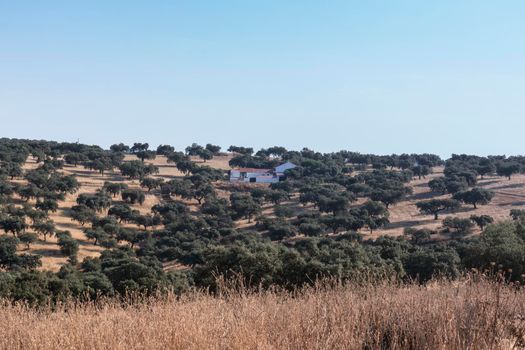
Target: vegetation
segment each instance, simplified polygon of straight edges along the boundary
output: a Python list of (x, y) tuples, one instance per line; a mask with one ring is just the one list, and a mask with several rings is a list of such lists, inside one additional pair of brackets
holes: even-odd
[[(36, 304), (52, 303), (69, 298), (97, 299), (135, 293), (151, 295), (172, 290), (183, 293), (193, 288), (205, 288), (212, 293), (220, 292), (220, 279), (238, 278), (245, 287), (278, 288), (289, 291), (315, 285), (319, 279), (334, 278), (344, 283), (365, 275), (374, 280), (426, 283), (436, 276), (455, 280), (472, 269), (484, 270), (500, 264), (510, 271), (507, 282), (523, 282), (525, 241), (525, 214), (516, 207), (507, 221), (498, 221), (478, 210), (478, 206), (489, 204), (496, 194), (484, 188), (480, 177), (498, 175), (507, 166), (518, 164), (520, 172), (525, 162), (521, 157), (483, 157), (456, 155), (444, 162), (436, 155), (422, 154), (380, 156), (346, 151), (325, 154), (306, 149), (293, 151), (277, 146), (259, 150), (235, 146), (229, 148), (230, 155), (224, 156), (217, 145), (191, 145), (182, 152), (169, 145), (161, 145), (153, 152), (147, 143), (115, 144), (108, 150), (88, 145), (27, 140), (0, 139), (0, 281), (0, 297)], [(282, 181), (268, 185), (227, 183), (225, 171), (211, 167), (220, 156), (234, 166), (272, 167), (288, 160), (298, 166), (287, 171)], [(401, 227), (402, 236), (384, 236), (383, 232), (394, 225), (392, 211), (408, 203), (421, 211), (419, 219), (432, 222), (430, 227), (409, 223)], [(34, 253), (45, 250), (55, 246), (62, 263), (54, 272), (40, 268), (45, 258)], [(97, 187), (75, 176), (80, 165), (97, 175), (101, 182)], [(159, 175), (159, 158), (175, 171), (174, 175)], [(431, 188), (427, 198), (413, 188), (414, 181)], [(439, 214), (454, 212), (456, 216), (439, 221)], [(431, 215), (437, 220), (425, 220), (424, 215)], [(86, 247), (95, 253), (85, 256)]]
[[(181, 297), (171, 294), (161, 297), (146, 298), (130, 307), (131, 301), (124, 302), (113, 299), (79, 305), (63, 304), (56, 307), (44, 307), (36, 310), (21, 303), (4, 303), (0, 311), (0, 347), (7, 349), (106, 349), (110, 348), (143, 349), (215, 349), (232, 348), (239, 349), (256, 347), (264, 349), (288, 348), (301, 349), (317, 348), (384, 349), (486, 349), (522, 348), (524, 328), (521, 318), (525, 311), (525, 296), (523, 290), (473, 275), (468, 279), (457, 282), (435, 281), (430, 288), (422, 288), (416, 284), (401, 286), (391, 282), (349, 284), (325, 283), (302, 289), (292, 294), (284, 291), (251, 291), (241, 285), (225, 286), (217, 296), (195, 291)], [(108, 286), (107, 282), (101, 281), (91, 285), (101, 290)], [(20, 286), (28, 287), (27, 275)], [(11, 284), (13, 280), (3, 280), (2, 285)]]

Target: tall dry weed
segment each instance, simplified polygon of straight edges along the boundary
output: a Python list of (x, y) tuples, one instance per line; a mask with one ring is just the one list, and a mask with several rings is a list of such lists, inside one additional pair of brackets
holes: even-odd
[(70, 303), (37, 310), (21, 303), (13, 304), (4, 301), (0, 308), (0, 348), (5, 349), (501, 349), (524, 348), (523, 338), (525, 331), (525, 293), (522, 289), (482, 278), (471, 278), (458, 282), (438, 281), (425, 286), (387, 283), (377, 284), (342, 285), (335, 282), (320, 284), (294, 292), (250, 290), (241, 285), (232, 286), (224, 282), (219, 294), (214, 296), (204, 292), (196, 292), (180, 297), (171, 295), (130, 302), (108, 300), (95, 303)]

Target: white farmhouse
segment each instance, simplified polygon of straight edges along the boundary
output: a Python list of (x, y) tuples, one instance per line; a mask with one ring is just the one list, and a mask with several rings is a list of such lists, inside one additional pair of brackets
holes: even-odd
[(230, 170), (230, 182), (238, 182), (261, 183), (273, 183), (278, 182), (283, 179), (285, 171), (296, 167), (297, 166), (290, 162), (287, 162), (272, 169), (244, 168), (239, 168)]

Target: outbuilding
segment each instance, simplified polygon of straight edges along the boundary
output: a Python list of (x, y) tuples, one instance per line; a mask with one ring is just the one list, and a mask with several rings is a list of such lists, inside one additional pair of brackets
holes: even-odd
[(230, 182), (238, 182), (261, 183), (273, 183), (278, 182), (284, 178), (284, 174), (286, 170), (292, 169), (296, 167), (296, 165), (290, 162), (286, 162), (272, 169), (246, 168), (239, 168), (230, 170)]

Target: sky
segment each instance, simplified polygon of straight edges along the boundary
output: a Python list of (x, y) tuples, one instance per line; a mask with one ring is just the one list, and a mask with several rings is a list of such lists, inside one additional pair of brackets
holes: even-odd
[(525, 1), (445, 0), (437, 1), (271, 0), (106, 1), (0, 0), (0, 137), (42, 139), (96, 144), (106, 147), (114, 143), (148, 142), (152, 145), (169, 144), (181, 149), (192, 143), (265, 147), (281, 145), (293, 150), (307, 147), (324, 152), (347, 150), (380, 154), (430, 152), (446, 157), (453, 153), (488, 154), (525, 154)]

